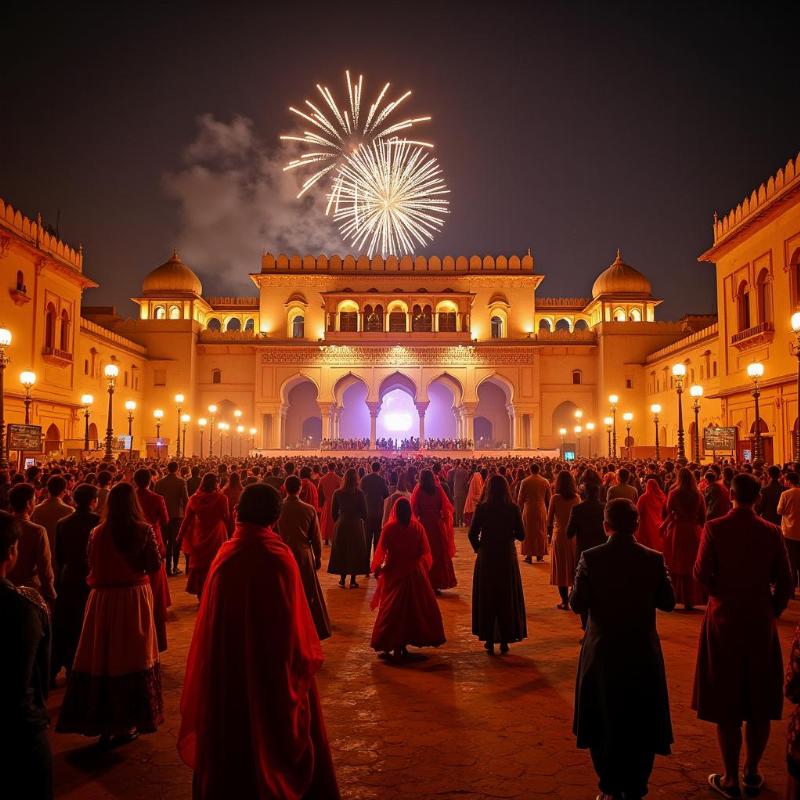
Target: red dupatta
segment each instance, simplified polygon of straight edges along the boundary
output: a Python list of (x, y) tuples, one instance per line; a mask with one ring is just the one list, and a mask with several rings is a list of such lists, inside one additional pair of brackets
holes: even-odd
[[(438, 496), (440, 502), (441, 526), (448, 556), (452, 559), (456, 553), (453, 522), (453, 507), (444, 491), (438, 483), (436, 483), (434, 494)], [(412, 509), (416, 512), (418, 499), (422, 492), (421, 486), (418, 483), (413, 492), (410, 500)]]
[[(233, 538), (222, 545), (206, 580), (188, 659), (181, 705), (182, 718), (177, 747), (182, 760), (197, 772), (200, 796), (215, 796), (226, 783), (234, 797), (237, 787), (256, 792), (247, 795), (299, 799), (309, 790), (316, 768), (328, 757), (319, 751), (323, 743), (315, 740), (313, 715), (317, 704), (313, 677), (323, 664), (323, 654), (305, 596), (297, 565), (290, 550), (271, 529), (237, 522)], [(255, 768), (255, 774), (230, 774), (243, 762)]]

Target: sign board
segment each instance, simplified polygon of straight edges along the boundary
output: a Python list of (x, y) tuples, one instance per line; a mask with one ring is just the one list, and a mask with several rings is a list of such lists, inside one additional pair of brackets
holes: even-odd
[(731, 452), (735, 452), (737, 441), (737, 433), (738, 429), (735, 427), (715, 427), (714, 426), (704, 428), (703, 435), (703, 447), (706, 452), (714, 451)]
[(41, 452), (42, 444), (42, 426), (18, 424), (10, 423), (7, 427), (7, 449), (17, 451)]

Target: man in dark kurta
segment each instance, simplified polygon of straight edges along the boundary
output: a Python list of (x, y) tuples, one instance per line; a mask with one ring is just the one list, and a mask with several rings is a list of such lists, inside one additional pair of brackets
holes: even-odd
[(301, 488), (301, 479), (293, 475), (287, 478), (285, 482), (286, 497), (283, 503), (277, 525), (279, 534), (292, 551), (297, 563), (308, 603), (319, 638), (322, 640), (331, 637), (331, 631), (329, 617), (317, 574), (321, 564), (321, 554), (322, 548), (319, 522), (316, 508), (298, 498)]
[(573, 728), (579, 748), (589, 748), (603, 798), (641, 798), (646, 794), (655, 754), (668, 755), (673, 741), (665, 670), (655, 617), (655, 610), (671, 611), (675, 605), (675, 597), (662, 555), (639, 544), (634, 537), (638, 524), (638, 512), (631, 501), (619, 497), (606, 505), (604, 528), (609, 538), (606, 543), (584, 551), (578, 564), (569, 603), (576, 613), (588, 615), (587, 628), (579, 659)]
[(740, 797), (739, 760), (742, 742), (741, 723), (746, 722), (745, 736), (747, 749), (744, 765), (744, 789), (760, 789), (764, 782), (758, 767), (769, 737), (770, 721), (781, 719), (783, 664), (776, 622), (794, 592), (790, 566), (780, 529), (757, 516), (753, 508), (760, 494), (759, 482), (751, 475), (743, 473), (734, 477), (731, 488), (734, 508), (725, 516), (706, 523), (701, 540), (694, 569), (695, 578), (709, 590), (710, 597), (701, 631), (692, 704), (700, 719), (716, 723), (724, 767), (724, 773), (709, 775), (709, 784), (727, 796)]
[(224, 798), (274, 798), (320, 800), (338, 800), (339, 794), (314, 676), (323, 664), (323, 655), (293, 554), (271, 528), (279, 517), (280, 495), (268, 485), (254, 484), (245, 488), (239, 500), (235, 532), (220, 548), (207, 576), (189, 655), (181, 704), (182, 719), (177, 746), (183, 761), (194, 770), (193, 797), (197, 800)]
[(365, 526), (368, 553), (371, 557), (372, 548), (377, 546), (381, 531), (384, 501), (389, 495), (388, 485), (384, 477), (380, 473), (381, 463), (377, 461), (371, 464), (371, 473), (361, 480), (360, 487), (365, 494), (367, 506), (367, 518)]

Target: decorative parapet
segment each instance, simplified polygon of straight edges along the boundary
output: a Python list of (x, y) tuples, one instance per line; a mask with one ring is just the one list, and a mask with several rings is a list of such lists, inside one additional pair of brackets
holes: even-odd
[(574, 297), (570, 298), (564, 297), (546, 297), (536, 296), (536, 308), (552, 308), (582, 310), (591, 302), (592, 298), (588, 297)]
[(591, 329), (570, 331), (566, 330), (554, 330), (550, 331), (542, 330), (538, 331), (535, 336), (535, 340), (539, 343), (560, 344), (583, 343), (595, 343), (597, 339), (595, 332)]
[(213, 307), (225, 306), (226, 307), (250, 307), (257, 308), (259, 304), (259, 298), (256, 296), (210, 296), (205, 298), (206, 302)]
[(650, 354), (646, 358), (646, 363), (652, 363), (680, 351), (691, 347), (705, 340), (718, 337), (719, 333), (719, 323), (714, 324), (690, 334)]
[(762, 346), (770, 342), (774, 339), (775, 330), (773, 322), (761, 322), (761, 323), (736, 333), (731, 336), (730, 343), (739, 350), (743, 351)]
[(266, 252), (262, 257), (261, 273), (304, 272), (317, 272), (332, 273), (349, 272), (366, 273), (370, 272), (451, 273), (471, 274), (490, 273), (534, 273), (534, 257), (529, 253), (524, 256), (472, 256), (444, 257), (404, 256), (400, 258), (391, 255), (385, 259), (380, 256), (369, 258), (365, 256), (329, 256), (294, 255), (290, 257), (283, 254), (276, 256)]
[(800, 188), (800, 153), (794, 160), (789, 159), (784, 167), (762, 184), (732, 210), (719, 219), (715, 212), (713, 225), (714, 241), (715, 245), (764, 212), (776, 201), (790, 192)]
[(82, 271), (83, 261), (83, 248), (74, 249), (46, 230), (43, 225), (40, 213), (35, 221), (25, 216), (11, 205), (0, 199), (0, 231), (4, 228), (12, 231), (18, 236), (40, 250), (47, 253), (78, 271)]

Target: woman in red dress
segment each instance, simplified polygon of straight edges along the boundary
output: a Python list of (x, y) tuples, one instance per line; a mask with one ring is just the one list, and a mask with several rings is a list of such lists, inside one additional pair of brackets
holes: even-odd
[(159, 569), (161, 559), (153, 530), (145, 521), (132, 484), (119, 482), (109, 492), (101, 524), (92, 531), (88, 547), (89, 572), (87, 581), (91, 589), (87, 602), (83, 626), (56, 728), (57, 732), (101, 736), (101, 741), (129, 741), (141, 733), (153, 733), (164, 719), (157, 637), (153, 613), (153, 597), (148, 576)]
[(371, 567), (379, 582), (371, 603), (372, 608), (379, 608), (372, 634), (371, 647), (381, 653), (391, 653), (397, 659), (407, 655), (406, 647), (410, 644), (416, 647), (439, 646), (445, 642), (442, 618), (430, 581), (429, 573), (433, 560), (428, 539), (422, 524), (412, 518), (411, 506), (408, 499), (400, 497), (395, 503), (389, 521), (383, 529)]
[(133, 475), (137, 498), (145, 518), (153, 530), (162, 560), (158, 571), (149, 575), (154, 603), (154, 616), (158, 640), (159, 652), (167, 650), (167, 637), (166, 626), (167, 610), (171, 603), (166, 571), (166, 563), (165, 559), (166, 549), (163, 541), (162, 530), (170, 523), (164, 498), (150, 489), (152, 475), (147, 468), (139, 468)]
[(189, 555), (189, 572), (186, 591), (200, 598), (208, 571), (220, 547), (227, 539), (232, 526), (228, 499), (218, 488), (217, 476), (213, 473), (208, 473), (203, 477), (199, 489), (189, 498), (179, 534), (182, 550)]
[(698, 490), (694, 476), (688, 468), (682, 467), (679, 472), (675, 486), (669, 494), (666, 505), (666, 518), (661, 528), (663, 539), (663, 555), (673, 583), (677, 603), (683, 604), (686, 610), (690, 610), (696, 605), (704, 604), (707, 599), (706, 592), (693, 576), (693, 571), (705, 518), (705, 503), (702, 495)]
[(455, 551), (453, 520), (453, 507), (430, 469), (424, 469), (420, 475), (420, 482), (412, 493), (411, 506), (414, 514), (424, 526), (428, 539), (433, 560), (430, 572), (431, 584), (436, 592), (457, 586), (457, 581), (452, 561)]
[(234, 514), (235, 509), (238, 504), (243, 488), (240, 475), (236, 470), (230, 473), (229, 479), (221, 491), (228, 499), (228, 506), (231, 514)]
[(318, 515), (320, 511), (319, 502), (319, 496), (317, 487), (312, 480), (312, 474), (311, 467), (307, 466), (303, 466), (300, 471), (299, 476), (301, 480), (301, 488), (299, 494), (299, 499), (304, 502), (310, 505), (317, 511)]
[(666, 496), (655, 479), (651, 478), (647, 480), (645, 492), (640, 497), (637, 503), (637, 509), (639, 513), (639, 526), (636, 536), (638, 543), (663, 553), (663, 544), (661, 533)]

